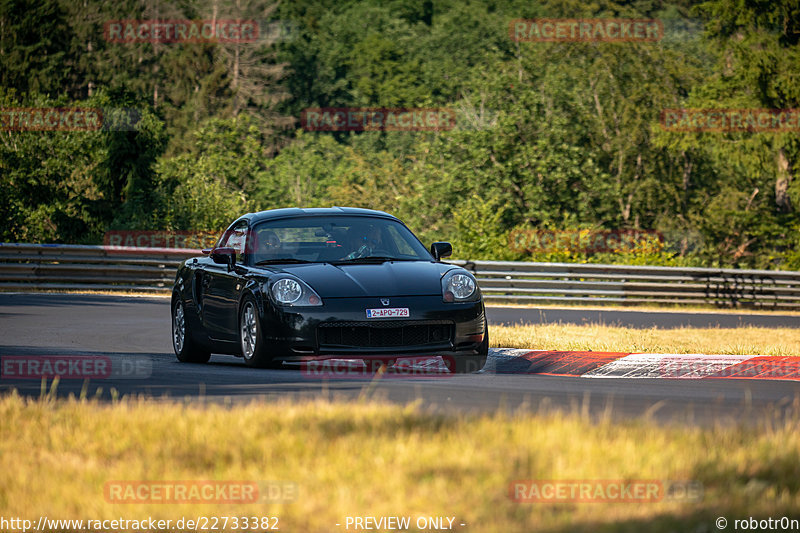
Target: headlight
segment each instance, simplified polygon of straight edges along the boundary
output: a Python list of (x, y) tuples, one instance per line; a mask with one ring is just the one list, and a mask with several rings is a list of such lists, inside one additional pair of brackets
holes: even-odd
[(446, 302), (451, 302), (472, 300), (476, 300), (478, 296), (477, 285), (475, 279), (470, 275), (466, 273), (457, 271), (452, 271), (444, 275), (442, 279), (443, 300)]
[(322, 305), (321, 298), (312, 288), (298, 280), (291, 278), (283, 278), (274, 282), (271, 287), (270, 292), (276, 303), (289, 306), (318, 306)]
[(297, 301), (302, 295), (302, 288), (298, 282), (292, 279), (281, 279), (272, 286), (272, 293), (277, 302), (283, 304), (291, 304)]

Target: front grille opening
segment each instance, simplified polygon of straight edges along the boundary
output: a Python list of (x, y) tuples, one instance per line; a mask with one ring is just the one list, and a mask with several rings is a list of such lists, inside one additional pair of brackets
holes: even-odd
[(321, 324), (318, 328), (318, 339), (321, 347), (358, 347), (367, 348), (439, 345), (453, 342), (454, 324), (450, 322), (439, 321), (433, 322), (409, 322), (387, 321), (378, 323), (351, 322), (329, 323)]

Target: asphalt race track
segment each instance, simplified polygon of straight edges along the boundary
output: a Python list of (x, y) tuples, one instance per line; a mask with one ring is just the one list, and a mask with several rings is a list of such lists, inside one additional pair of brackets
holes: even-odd
[[(524, 375), (484, 373), (464, 375), (383, 379), (373, 384), (369, 379), (318, 379), (293, 368), (274, 370), (248, 369), (238, 357), (214, 355), (208, 365), (180, 364), (175, 358), (171, 348), (169, 300), (165, 298), (140, 298), (99, 295), (43, 294), (22, 294), (0, 293), (0, 356), (105, 356), (116, 365), (131, 361), (146, 362), (147, 376), (111, 376), (89, 382), (88, 393), (108, 400), (113, 388), (120, 394), (214, 402), (313, 397), (354, 398), (364, 394), (401, 403), (418, 400), (427, 408), (443, 411), (480, 411), (500, 409), (559, 409), (620, 418), (651, 416), (658, 420), (709, 425), (744, 420), (752, 422), (763, 420), (768, 410), (777, 417), (797, 408), (800, 382), (763, 380), (597, 379), (529, 374)], [(488, 308), (490, 324), (563, 322), (574, 323), (600, 322), (637, 328), (694, 326), (729, 328), (744, 325), (779, 327), (800, 327), (799, 316), (707, 313), (649, 312), (604, 310)], [(0, 392), (16, 388), (22, 395), (40, 396), (41, 380), (0, 376)], [(59, 396), (80, 393), (84, 380), (62, 380), (58, 387)]]

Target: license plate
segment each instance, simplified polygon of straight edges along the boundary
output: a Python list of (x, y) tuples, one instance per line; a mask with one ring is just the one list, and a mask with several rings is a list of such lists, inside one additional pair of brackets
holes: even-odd
[(409, 308), (380, 308), (378, 309), (366, 309), (366, 314), (367, 318), (386, 318), (409, 317)]

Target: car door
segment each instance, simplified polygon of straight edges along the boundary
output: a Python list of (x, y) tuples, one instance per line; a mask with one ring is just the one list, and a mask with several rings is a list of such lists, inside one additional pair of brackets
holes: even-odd
[[(228, 265), (214, 263), (213, 261), (206, 265), (203, 277), (203, 314), (204, 326), (208, 334), (213, 340), (228, 342), (238, 342), (238, 304), (243, 281), (239, 273), (243, 270), (239, 268), (230, 269)], [(248, 233), (248, 222), (244, 219), (232, 227), (221, 239), (219, 247), (227, 247), (235, 249), (237, 265), (244, 261), (245, 246)]]

